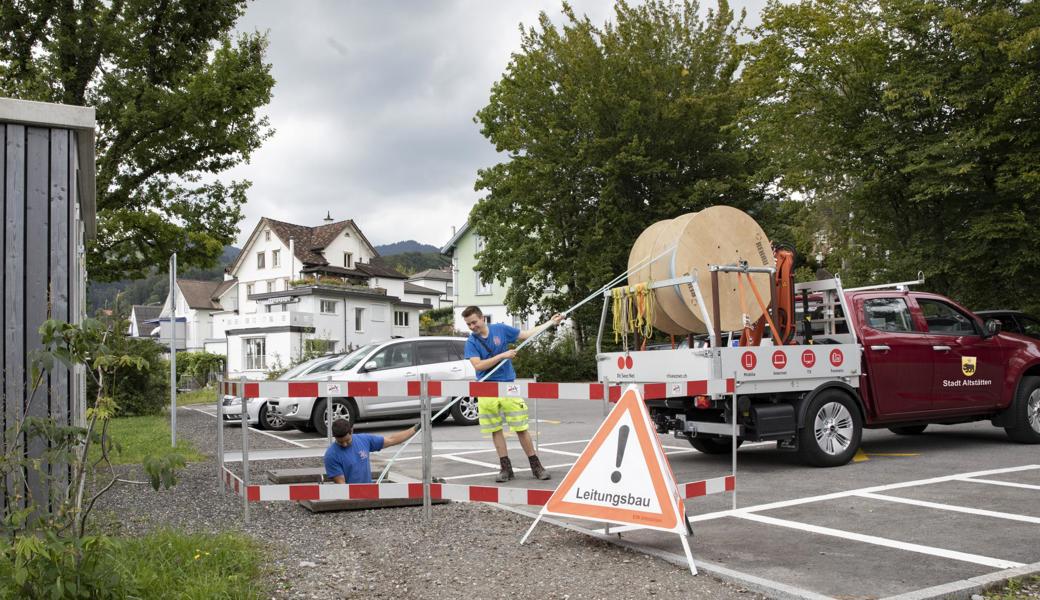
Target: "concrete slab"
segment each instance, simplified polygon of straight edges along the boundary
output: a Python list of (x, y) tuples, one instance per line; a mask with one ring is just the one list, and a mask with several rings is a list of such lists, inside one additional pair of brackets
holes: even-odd
[[(313, 513), (339, 511), (347, 511), (419, 506), (423, 505), (423, 499), (376, 499), (372, 500), (334, 500), (302, 501), (298, 503)], [(431, 503), (436, 505), (449, 503), (449, 500), (432, 500)]]

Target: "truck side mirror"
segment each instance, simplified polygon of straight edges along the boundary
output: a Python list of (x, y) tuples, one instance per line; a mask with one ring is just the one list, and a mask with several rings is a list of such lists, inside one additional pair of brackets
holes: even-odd
[(1001, 332), (1001, 322), (995, 319), (990, 319), (985, 321), (984, 326), (984, 337), (989, 338), (994, 336)]

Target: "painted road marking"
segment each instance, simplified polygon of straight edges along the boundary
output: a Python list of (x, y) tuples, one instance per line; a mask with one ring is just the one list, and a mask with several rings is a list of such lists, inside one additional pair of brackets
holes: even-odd
[(870, 487), (815, 496), (775, 502), (731, 510), (720, 511), (692, 516), (688, 519), (692, 522), (707, 521), (732, 516), (739, 516), (745, 514), (843, 498), (867, 492), (879, 492), (944, 482), (963, 480), (967, 478), (1040, 469), (1040, 465), (1036, 464), (952, 475)]
[(986, 479), (966, 477), (958, 480), (968, 482), (994, 485), (1034, 490), (1040, 490), (1040, 486), (1020, 483)]
[(936, 509), (997, 518), (1029, 523), (1040, 524), (1040, 517), (1034, 517), (988, 510), (912, 499), (865, 492), (855, 495), (860, 497)]
[(490, 463), (475, 460), (451, 454), (446, 454), (441, 457), (454, 461), (488, 468), (500, 469), (498, 468), (501, 466)]
[[(302, 448), (308, 448), (309, 446), (294, 441), (254, 427), (250, 426), (248, 430), (259, 433)], [(217, 416), (215, 412), (210, 412), (198, 408), (190, 407), (183, 407), (187, 410), (195, 411), (208, 416), (216, 418)]]
[(757, 514), (747, 513), (747, 514), (732, 515), (742, 519), (823, 535), (826, 535), (860, 542), (912, 552), (978, 564), (1003, 569), (1025, 566), (1021, 563), (951, 550), (916, 544), (879, 537), (780, 519)]
[(870, 457), (911, 457), (920, 456), (920, 453), (876, 453), (872, 452), (868, 453), (861, 448), (857, 450), (857, 451), (852, 460), (854, 462), (861, 462), (870, 460)]
[[(492, 475), (497, 475), (499, 471), (496, 465), (495, 470), (472, 474), (443, 477), (444, 480), (456, 480), (480, 477), (486, 477)], [(561, 468), (570, 468), (574, 463), (566, 463), (568, 464), (547, 465), (543, 465), (546, 470)], [(529, 472), (530, 468), (514, 468), (514, 472)]]
[[(539, 448), (539, 452), (545, 452), (555, 454), (565, 455), (569, 456), (576, 457), (580, 456), (580, 453), (565, 451), (548, 448)], [(544, 444), (541, 446), (545, 446)]]

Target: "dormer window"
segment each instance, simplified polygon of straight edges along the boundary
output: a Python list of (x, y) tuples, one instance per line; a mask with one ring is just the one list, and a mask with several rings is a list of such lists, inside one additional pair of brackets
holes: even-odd
[(265, 230), (264, 234), (265, 240), (266, 241), (270, 241), (271, 239), (271, 234), (270, 230)]

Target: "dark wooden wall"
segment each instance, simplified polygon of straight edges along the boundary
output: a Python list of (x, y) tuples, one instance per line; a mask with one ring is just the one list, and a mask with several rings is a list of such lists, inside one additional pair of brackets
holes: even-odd
[[(34, 392), (29, 355), (41, 345), (38, 330), (43, 321), (50, 318), (71, 322), (79, 322), (81, 295), (84, 278), (79, 249), (81, 233), (77, 212), (76, 165), (76, 132), (67, 129), (36, 127), (0, 122), (0, 147), (4, 150), (0, 164), (0, 219), (3, 223), (3, 277), (0, 283), (0, 300), (3, 304), (3, 335), (0, 341), (3, 399), (2, 409), (3, 431), (2, 446), (7, 448), (9, 431), (23, 414), (53, 418), (60, 424), (73, 424), (80, 410), (78, 378), (72, 370), (59, 367), (44, 375)], [(31, 497), (41, 506), (50, 498), (44, 481), (30, 472), (27, 486), (16, 486), (10, 479), (4, 484), (4, 502)], [(68, 466), (43, 463), (43, 469), (60, 479), (67, 479)], [(30, 455), (39, 456), (46, 448), (38, 441), (29, 447)]]

